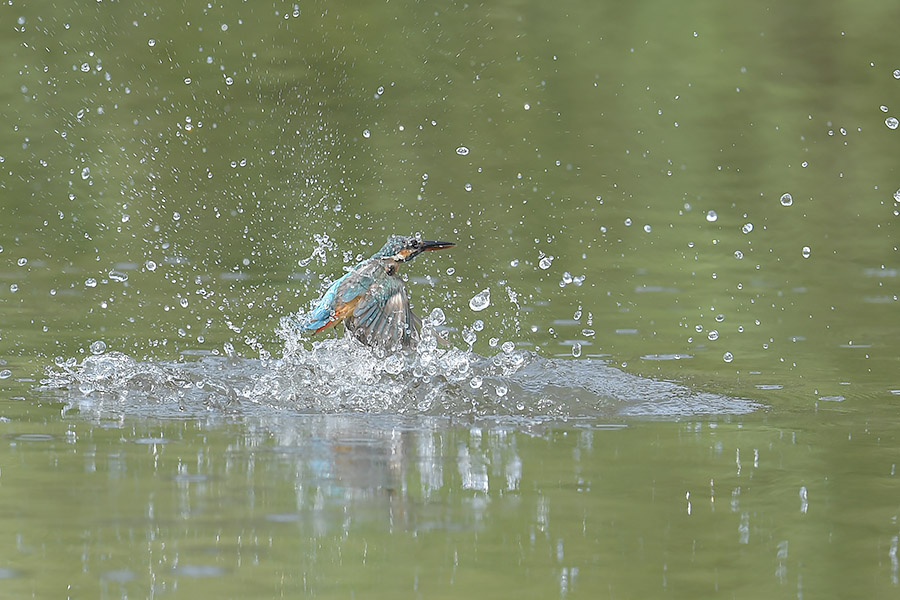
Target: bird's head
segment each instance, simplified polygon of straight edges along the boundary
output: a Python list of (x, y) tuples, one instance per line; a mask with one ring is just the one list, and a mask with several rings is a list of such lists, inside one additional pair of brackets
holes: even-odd
[(422, 240), (420, 236), (408, 236), (392, 235), (381, 249), (371, 257), (376, 258), (390, 259), (400, 263), (409, 262), (424, 251), (428, 251), (453, 247), (456, 243), (443, 241), (434, 241)]

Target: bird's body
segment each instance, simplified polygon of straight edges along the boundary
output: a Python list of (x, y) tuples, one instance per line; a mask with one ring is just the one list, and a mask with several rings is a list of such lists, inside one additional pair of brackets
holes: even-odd
[(361, 261), (346, 274), (332, 283), (310, 312), (306, 314), (302, 325), (303, 329), (316, 333), (343, 321), (347, 330), (353, 333), (362, 343), (393, 349), (412, 346), (417, 340), (421, 320), (411, 310), (405, 285), (398, 275), (399, 264), (410, 261), (423, 251), (454, 247), (452, 242), (426, 241), (414, 236), (395, 236), (390, 237), (385, 245), (368, 259)]

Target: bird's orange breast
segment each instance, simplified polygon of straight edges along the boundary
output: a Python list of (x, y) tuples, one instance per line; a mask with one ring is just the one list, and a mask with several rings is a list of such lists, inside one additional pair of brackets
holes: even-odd
[(360, 300), (361, 296), (357, 296), (348, 301), (337, 306), (330, 320), (326, 324), (315, 331), (316, 334), (334, 325), (351, 314)]

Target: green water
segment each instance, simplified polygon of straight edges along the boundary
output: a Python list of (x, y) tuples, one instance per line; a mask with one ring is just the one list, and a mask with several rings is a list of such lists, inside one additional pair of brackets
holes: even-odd
[[(0, 393), (0, 594), (4, 597), (557, 597), (888, 598), (898, 593), (900, 329), (897, 235), (900, 133), (888, 124), (900, 111), (900, 50), (895, 2), (868, 0), (819, 6), (695, 3), (252, 3), (7, 3), (0, 7)], [(95, 341), (147, 363), (193, 361), (197, 355), (280, 356), (279, 318), (305, 306), (343, 267), (376, 250), (391, 232), (457, 241), (457, 248), (418, 259), (407, 271), (413, 304), (422, 314), (442, 306), (454, 346), (477, 328), (473, 351), (491, 358), (505, 342), (572, 366), (583, 382), (596, 357), (625, 372), (762, 405), (749, 415), (671, 411), (652, 419), (615, 411), (598, 418), (544, 422), (483, 419), (477, 414), (300, 414), (281, 405), (253, 411), (166, 409), (38, 388), (55, 358), (84, 360)], [(520, 380), (513, 393), (538, 406), (543, 398)], [(491, 306), (473, 313), (468, 300), (487, 288)], [(582, 383), (557, 383), (557, 397), (581, 394)]]

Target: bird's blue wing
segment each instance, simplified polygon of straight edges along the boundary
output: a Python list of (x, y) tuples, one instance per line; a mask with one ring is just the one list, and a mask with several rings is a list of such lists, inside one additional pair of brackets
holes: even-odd
[(329, 287), (310, 312), (306, 313), (303, 321), (300, 326), (306, 330), (317, 332), (331, 324), (334, 320), (338, 303), (338, 289), (350, 274), (346, 274), (333, 282)]
[(332, 283), (310, 312), (306, 314), (301, 326), (305, 330), (317, 333), (326, 328), (349, 316), (362, 296), (375, 286), (374, 270), (373, 265), (358, 266)]

